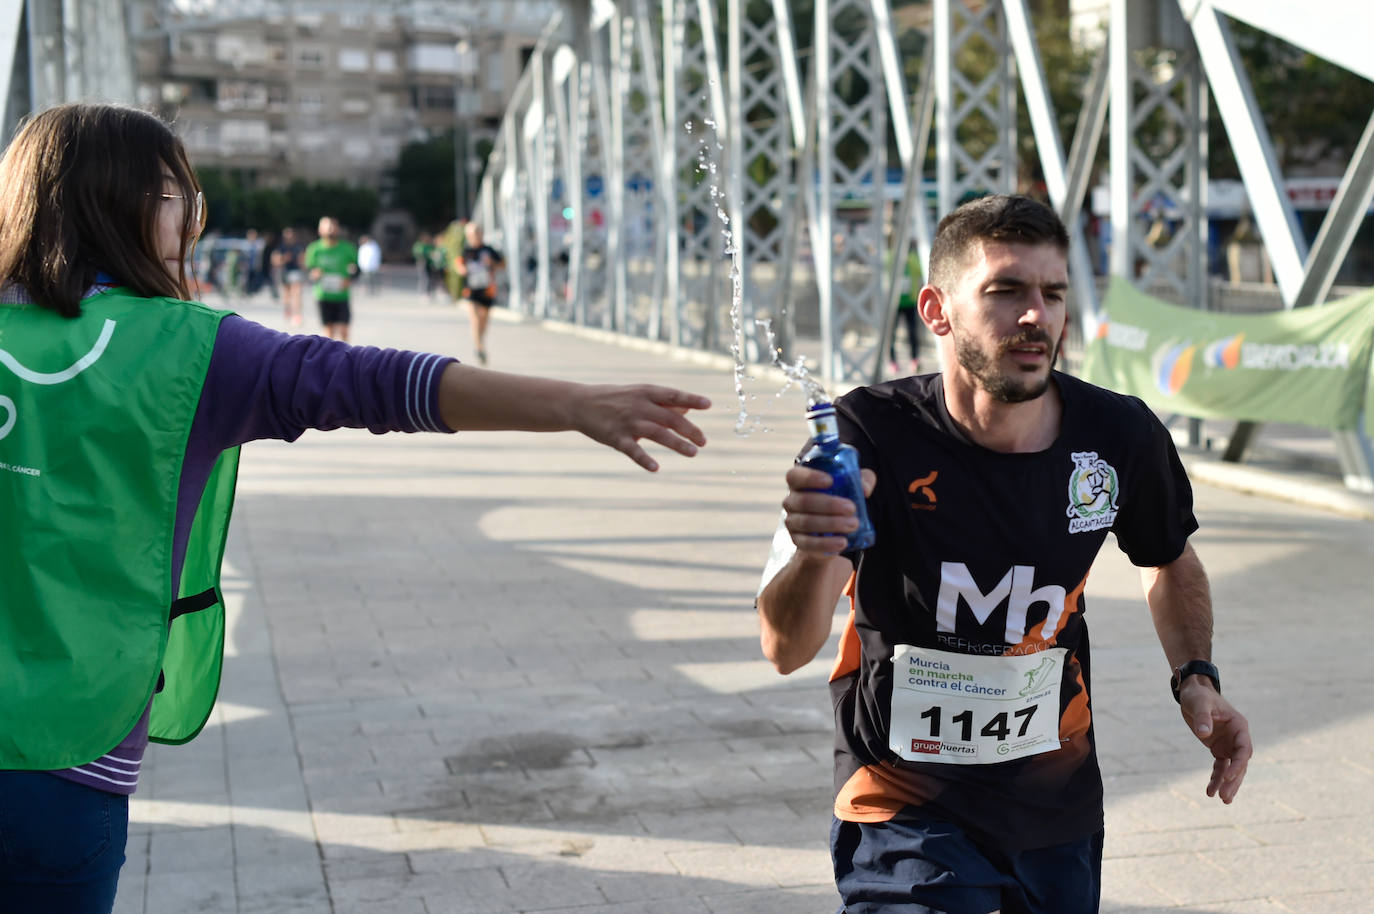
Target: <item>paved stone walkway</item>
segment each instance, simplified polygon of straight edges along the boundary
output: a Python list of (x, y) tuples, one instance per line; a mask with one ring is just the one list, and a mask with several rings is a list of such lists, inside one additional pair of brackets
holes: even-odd
[[(135, 802), (118, 914), (207, 912), (421, 914), (831, 914), (837, 905), (828, 867), (830, 708), (824, 684), (833, 652), (784, 679), (760, 658), (752, 599), (783, 494), (781, 476), (804, 435), (801, 398), (764, 377), (748, 384), (765, 428), (737, 437), (731, 375), (718, 367), (534, 324), (496, 321), (491, 331), (492, 367), (590, 381), (656, 380), (709, 394), (718, 405), (701, 419), (712, 443), (693, 461), (664, 452), (657, 476), (578, 436), (481, 433), (382, 437), (350, 430), (246, 447), (225, 585), (232, 617), (222, 698), (209, 727), (188, 747), (154, 747)], [(1228, 808), (1203, 796), (1209, 760), (1179, 720), (1134, 570), (1109, 546), (1089, 582), (1099, 739), (1108, 784), (1104, 912), (1369, 912), (1374, 876), (1373, 524), (1310, 507), (1200, 485), (1197, 547), (1210, 571), (1217, 602), (1217, 657), (1228, 693), (1251, 718), (1259, 752), (1237, 803)], [(393, 293), (357, 302), (355, 341), (469, 354), (466, 322), (457, 311)], [(243, 313), (272, 324), (278, 316), (266, 303), (245, 304)]]

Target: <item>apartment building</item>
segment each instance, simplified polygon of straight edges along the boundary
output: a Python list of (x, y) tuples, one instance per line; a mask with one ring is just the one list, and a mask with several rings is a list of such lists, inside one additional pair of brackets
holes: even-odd
[(451, 130), (459, 121), (477, 138), (493, 135), (536, 37), (557, 8), (557, 0), (516, 0), (503, 4), (500, 31), (462, 14), (482, 3), (347, 4), (258, 4), (258, 15), (235, 15), (235, 4), (201, 4), (199, 11), (150, 19), (136, 47), (139, 101), (172, 120), (198, 166), (234, 170), (252, 186), (282, 186), (298, 176), (313, 181), (336, 180), (380, 190), (385, 203), (391, 173), (403, 145)]

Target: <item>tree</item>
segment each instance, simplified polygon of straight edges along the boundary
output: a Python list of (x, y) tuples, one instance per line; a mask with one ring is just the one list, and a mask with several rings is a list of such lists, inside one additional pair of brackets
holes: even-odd
[(235, 213), (239, 208), (241, 190), (237, 182), (233, 181), (220, 169), (207, 168), (199, 170), (197, 175), (206, 203), (206, 231), (228, 232), (237, 227)]
[(402, 149), (394, 172), (395, 182), (394, 204), (410, 213), (417, 224), (428, 231), (438, 231), (454, 219), (456, 203), (456, 185), (454, 155), (454, 135), (451, 131), (423, 141), (408, 144)]
[(336, 218), (344, 228), (355, 233), (368, 231), (380, 210), (380, 200), (376, 192), (367, 188), (354, 188), (342, 182), (309, 183), (297, 178), (288, 186), (286, 194), (290, 224), (314, 226), (321, 217), (327, 215)]
[[(1237, 50), (1252, 85), (1256, 101), (1271, 136), (1282, 172), (1319, 169), (1324, 165), (1343, 168), (1357, 144), (1374, 107), (1374, 83), (1300, 49), (1275, 36), (1232, 19), (1231, 24)], [(1220, 116), (1214, 112), (1209, 121), (1210, 174), (1213, 178), (1240, 176)]]
[(250, 228), (271, 232), (286, 226), (313, 227), (322, 215), (333, 215), (351, 232), (368, 232), (380, 209), (380, 198), (371, 188), (353, 188), (341, 182), (316, 183), (296, 178), (284, 189), (251, 186), (249, 177), (240, 173), (208, 168), (199, 171), (198, 176), (207, 204), (206, 230), (226, 234), (240, 234)]
[(290, 224), (288, 199), (282, 191), (270, 188), (258, 188), (246, 192), (242, 198), (242, 219), (244, 228), (255, 228), (265, 231), (273, 231)]

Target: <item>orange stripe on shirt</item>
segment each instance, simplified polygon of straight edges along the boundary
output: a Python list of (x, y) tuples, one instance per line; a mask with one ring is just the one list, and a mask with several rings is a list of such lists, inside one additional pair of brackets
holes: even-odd
[(1067, 740), (1087, 733), (1091, 722), (1091, 714), (1087, 691), (1082, 675), (1082, 669), (1080, 664), (1076, 678), (1079, 691), (1069, 702), (1062, 713), (1060, 720), (1060, 740)]
[(857, 670), (861, 662), (861, 647), (855, 624), (856, 617), (855, 602), (856, 575), (852, 573), (843, 591), (850, 599), (850, 610), (843, 630), (841, 634), (837, 656), (829, 678), (832, 682)]
[(836, 817), (844, 821), (870, 823), (891, 821), (905, 806), (921, 806), (929, 799), (913, 790), (911, 785), (898, 780), (894, 771), (885, 764), (863, 766), (849, 778), (836, 796), (834, 811)]

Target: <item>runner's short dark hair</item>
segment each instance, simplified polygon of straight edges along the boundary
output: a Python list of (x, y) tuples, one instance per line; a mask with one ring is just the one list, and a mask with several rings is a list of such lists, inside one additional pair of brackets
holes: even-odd
[(931, 285), (943, 288), (956, 281), (965, 268), (977, 242), (990, 241), (1030, 244), (1052, 244), (1067, 255), (1069, 244), (1068, 234), (1057, 213), (1043, 203), (1027, 195), (988, 195), (968, 202), (953, 210), (940, 221), (929, 257), (929, 280)]

